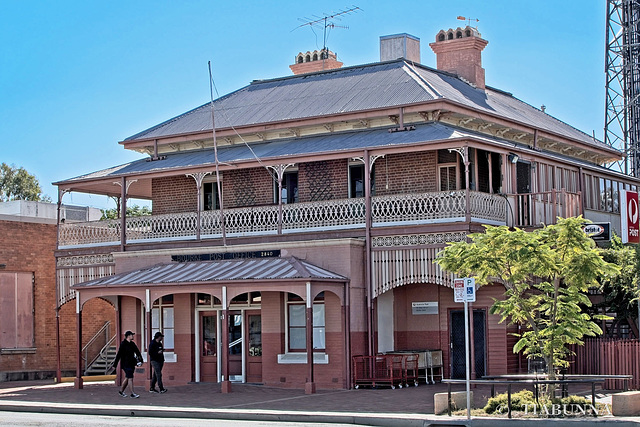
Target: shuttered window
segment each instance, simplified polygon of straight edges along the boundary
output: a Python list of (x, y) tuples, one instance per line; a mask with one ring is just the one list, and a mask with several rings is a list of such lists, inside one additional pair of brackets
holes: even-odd
[(34, 345), (34, 324), (33, 301), (33, 274), (20, 272), (0, 272), (0, 349), (9, 349), (32, 348)]

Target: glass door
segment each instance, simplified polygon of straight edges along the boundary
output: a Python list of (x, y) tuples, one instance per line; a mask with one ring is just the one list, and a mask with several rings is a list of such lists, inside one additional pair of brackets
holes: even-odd
[(243, 315), (241, 311), (229, 311), (229, 322), (228, 326), (229, 332), (229, 346), (228, 350), (229, 358), (229, 381), (243, 381), (243, 353)]
[(261, 328), (261, 316), (260, 311), (246, 311), (247, 338), (248, 343), (247, 348), (247, 377), (246, 381), (250, 383), (262, 383), (262, 351)]
[(205, 382), (218, 382), (217, 368), (218, 366), (217, 359), (217, 313), (212, 311), (200, 312), (200, 361), (200, 381)]

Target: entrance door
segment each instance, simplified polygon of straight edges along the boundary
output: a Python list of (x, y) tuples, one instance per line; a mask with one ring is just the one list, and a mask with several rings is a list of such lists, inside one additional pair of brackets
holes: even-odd
[[(456, 379), (464, 379), (466, 375), (465, 339), (464, 310), (452, 310), (450, 316), (450, 346), (451, 352), (450, 356), (451, 368), (451, 378)], [(474, 335), (473, 339), (475, 362), (476, 379), (484, 376), (486, 371), (485, 354), (485, 310), (481, 309), (474, 309), (473, 314), (473, 323)]]
[(243, 381), (243, 356), (242, 352), (243, 346), (243, 313), (240, 311), (229, 311), (229, 322), (228, 326), (229, 330), (229, 347), (228, 351), (229, 357), (229, 381)]
[(201, 351), (200, 366), (200, 381), (205, 382), (218, 382), (217, 369), (217, 313), (212, 311), (200, 313), (200, 331), (199, 343)]
[(527, 193), (531, 193), (531, 166), (529, 163), (519, 162), (516, 165), (516, 184), (518, 196), (518, 219), (520, 225), (531, 225), (531, 215), (532, 203), (531, 196)]
[(261, 316), (260, 311), (246, 311), (246, 322), (247, 328), (246, 332), (247, 340), (247, 376), (246, 381), (250, 383), (262, 383), (262, 352), (261, 329)]

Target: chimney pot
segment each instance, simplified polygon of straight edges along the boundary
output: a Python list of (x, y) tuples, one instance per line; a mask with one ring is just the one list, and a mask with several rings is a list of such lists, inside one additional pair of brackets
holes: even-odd
[(321, 49), (312, 52), (308, 51), (305, 53), (301, 52), (294, 58), (294, 64), (290, 65), (289, 67), (295, 75), (321, 71), (341, 68), (344, 63), (337, 61), (337, 55), (329, 50)]
[(456, 29), (442, 30), (436, 35), (434, 43), (430, 43), (430, 46), (437, 56), (437, 69), (455, 74), (471, 83), (481, 89), (485, 89), (485, 71), (482, 67), (481, 56), (481, 52), (489, 42), (481, 38), (481, 35), (476, 28), (468, 26), (464, 28), (459, 27)]

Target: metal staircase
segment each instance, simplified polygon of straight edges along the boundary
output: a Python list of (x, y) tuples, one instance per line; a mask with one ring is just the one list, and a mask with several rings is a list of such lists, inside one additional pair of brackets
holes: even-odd
[(107, 375), (112, 374), (115, 370), (113, 363), (116, 356), (117, 351), (115, 346), (109, 346), (107, 349), (106, 347), (102, 353), (89, 365), (85, 371), (85, 375), (89, 376), (94, 375)]
[(111, 322), (107, 321), (104, 325), (89, 341), (83, 348), (83, 358), (85, 366), (84, 375), (90, 376), (93, 375), (107, 375), (112, 374), (115, 370), (113, 363), (117, 354), (115, 343), (116, 335), (111, 336), (110, 331)]

